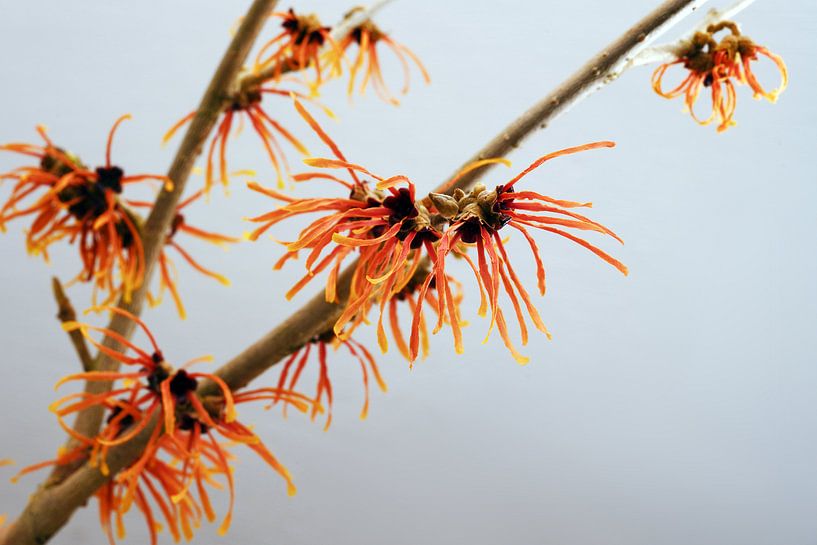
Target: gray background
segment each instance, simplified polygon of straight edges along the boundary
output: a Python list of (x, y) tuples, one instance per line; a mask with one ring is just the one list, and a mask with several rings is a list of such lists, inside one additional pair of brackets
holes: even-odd
[[(214, 525), (200, 529), (197, 543), (490, 543), (586, 545), (817, 544), (817, 340), (815, 123), (817, 9), (812, 0), (778, 2), (760, 1), (740, 17), (746, 32), (786, 58), (793, 83), (776, 106), (753, 101), (747, 89), (740, 89), (736, 128), (723, 135), (695, 125), (675, 103), (655, 97), (649, 86), (650, 67), (634, 70), (526, 142), (512, 157), (515, 172), (546, 151), (599, 139), (616, 139), (619, 147), (558, 160), (536, 172), (526, 183), (556, 197), (593, 200), (592, 217), (617, 230), (627, 245), (598, 241), (631, 267), (629, 279), (570, 242), (538, 235), (549, 275), (549, 293), (537, 303), (555, 339), (534, 335), (526, 351), (534, 361), (522, 368), (508, 356), (497, 337), (480, 346), (487, 323), (475, 317), (466, 332), (467, 355), (455, 357), (448, 335), (433, 339), (432, 357), (411, 369), (394, 353), (378, 358), (391, 391), (373, 394), (369, 421), (356, 418), (362, 398), (357, 364), (343, 359), (331, 365), (336, 393), (335, 424), (328, 433), (298, 415), (242, 411), (294, 474), (300, 494), (287, 499), (282, 482), (249, 452), (239, 453), (237, 512), (228, 538), (217, 538)], [(195, 105), (247, 1), (1, 1), (0, 34), (3, 76), (0, 141), (37, 140), (33, 125), (46, 122), (54, 138), (93, 164), (101, 162), (105, 135), (114, 118), (129, 110), (136, 118), (121, 128), (113, 158), (130, 171), (164, 172), (176, 144), (162, 150), (158, 138), (173, 121)], [(434, 80), (427, 88), (414, 73), (413, 91), (396, 110), (369, 96), (349, 106), (338, 83), (323, 92), (343, 122), (324, 122), (351, 158), (382, 174), (406, 173), (423, 189), (430, 189), (502, 127), (658, 2), (652, 0), (551, 2), (398, 0), (377, 19), (425, 60)], [(49, 275), (68, 277), (77, 266), (73, 252), (57, 251), (50, 267), (24, 253), (20, 223), (0, 238), (2, 296), (0, 342), (3, 350), (1, 454), (24, 464), (51, 457), (62, 436), (47, 409), (57, 377), (78, 369), (69, 345), (54, 320)], [(179, 362), (208, 352), (223, 362), (295, 309), (281, 295), (302, 269), (270, 270), (281, 250), (270, 240), (221, 251), (191, 244), (191, 251), (235, 282), (226, 289), (182, 267), (182, 291), (191, 317), (180, 323), (170, 304), (145, 313), (171, 361)], [(237, 235), (247, 228), (240, 218), (268, 210), (272, 204), (235, 184), (229, 200), (218, 194), (188, 214), (196, 224)], [(79, 512), (53, 543), (103, 543), (94, 506)], [(260, 181), (271, 184), (270, 170), (255, 139), (246, 133), (230, 147), (234, 168), (257, 167)], [(8, 485), (9, 468), (0, 473), (0, 512), (17, 513), (40, 476)], [(309, 142), (315, 154), (327, 154), (281, 100), (268, 106)], [(297, 7), (319, 9), (328, 23), (337, 19), (347, 2), (303, 2)], [(133, 518), (127, 543), (145, 543), (141, 521)], [(399, 67), (384, 54), (390, 80), (399, 85)], [(518, 267), (534, 285), (533, 264), (517, 257)], [(82, 288), (70, 292), (80, 308), (89, 299)], [(475, 304), (471, 282), (466, 312), (473, 316)], [(19, 165), (4, 154), (0, 168)], [(501, 181), (512, 171), (496, 172), (490, 181)], [(294, 225), (273, 233), (286, 239)], [(258, 382), (272, 385), (275, 373)]]

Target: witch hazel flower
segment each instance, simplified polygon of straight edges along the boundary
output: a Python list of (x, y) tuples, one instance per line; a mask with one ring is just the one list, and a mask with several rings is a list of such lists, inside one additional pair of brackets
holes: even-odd
[[(410, 60), (419, 70), (426, 84), (430, 83), (430, 76), (421, 61), (409, 48), (395, 40), (369, 19), (354, 28), (336, 46), (327, 53), (332, 61), (329, 66), (335, 67), (335, 76), (340, 76), (341, 58), (355, 47), (357, 51), (354, 60), (350, 62), (348, 81), (348, 93), (351, 98), (359, 82), (358, 92), (363, 95), (370, 83), (381, 100), (397, 106), (400, 102), (393, 94), (386, 83), (381, 70), (380, 57), (384, 49), (388, 49), (398, 60), (403, 70), (403, 83), (400, 94), (407, 94), (409, 90), (410, 76)], [(358, 7), (346, 13), (346, 18), (351, 17), (364, 8)], [(360, 73), (363, 77), (358, 80)]]
[(127, 301), (143, 281), (145, 264), (140, 229), (141, 219), (125, 206), (122, 200), (122, 192), (128, 185), (146, 181), (160, 181), (168, 188), (173, 185), (165, 176), (148, 174), (128, 175), (111, 161), (111, 149), (116, 129), (131, 115), (124, 115), (115, 122), (108, 135), (104, 165), (92, 170), (88, 168), (76, 157), (53, 144), (42, 126), (37, 129), (46, 144), (41, 146), (18, 143), (2, 145), (0, 149), (35, 158), (38, 165), (24, 166), (0, 175), (0, 180), (15, 180), (11, 195), (0, 210), (0, 228), (10, 221), (25, 217), (34, 217), (26, 235), (27, 248), (30, 253), (48, 258), (48, 249), (54, 243), (64, 240), (78, 248), (82, 264), (82, 270), (73, 281), (93, 283), (95, 301), (98, 293), (105, 294), (104, 304), (121, 295)]
[[(313, 421), (319, 413), (319, 409), (325, 408), (326, 416), (324, 430), (328, 430), (332, 422), (333, 389), (329, 371), (330, 361), (333, 367), (342, 362), (351, 361), (357, 362), (360, 368), (364, 394), (364, 401), (359, 415), (361, 420), (367, 419), (370, 399), (370, 382), (372, 377), (380, 390), (385, 393), (388, 388), (380, 373), (378, 366), (371, 352), (361, 343), (352, 338), (339, 338), (332, 329), (322, 334), (316, 336), (289, 356), (282, 365), (277, 384), (277, 391), (288, 392), (297, 388), (303, 372), (310, 362), (317, 360), (318, 366), (315, 393), (312, 398), (315, 403), (311, 415)], [(276, 405), (279, 400), (274, 398), (270, 406)], [(283, 409), (285, 415), (289, 404), (284, 404)]]
[[(545, 270), (537, 244), (530, 230), (544, 231), (567, 239), (587, 249), (626, 275), (628, 270), (621, 262), (574, 233), (578, 231), (595, 232), (622, 241), (619, 237), (602, 225), (572, 210), (590, 204), (559, 200), (530, 190), (517, 190), (516, 185), (522, 178), (550, 159), (591, 149), (613, 147), (615, 143), (603, 141), (561, 150), (541, 157), (511, 180), (491, 190), (480, 183), (467, 193), (457, 188), (452, 196), (432, 193), (430, 197), (436, 211), (448, 220), (449, 224), (432, 257), (433, 269), (423, 282), (418, 295), (419, 302), (413, 318), (410, 351), (411, 359), (417, 357), (423, 300), (433, 281), (442, 312), (438, 319), (438, 328), (444, 316), (450, 321), (457, 353), (464, 352), (459, 318), (446, 268), (449, 256), (459, 256), (465, 259), (473, 273), (480, 291), (481, 303), (478, 313), (483, 316), (490, 310), (490, 324), (486, 341), (495, 325), (505, 345), (518, 362), (526, 363), (528, 358), (519, 353), (511, 340), (505, 314), (500, 304), (500, 294), (504, 293), (508, 298), (520, 329), (522, 346), (528, 343), (527, 314), (534, 327), (550, 336), (523, 282), (512, 265), (501, 231), (510, 229), (519, 232), (528, 243), (537, 271), (537, 289), (542, 296), (545, 292)], [(476, 262), (468, 256), (468, 247), (475, 248)]]
[[(311, 66), (314, 70), (315, 80), (308, 84), (315, 95), (323, 81), (322, 73), (321, 50), (326, 43), (333, 49), (338, 49), (331, 35), (331, 27), (322, 25), (316, 14), (297, 14), (291, 7), (287, 12), (275, 12), (269, 16), (281, 19), (280, 32), (264, 44), (257, 54), (253, 68), (254, 73), (271, 71), (273, 80), (280, 80), (284, 72), (305, 70)], [(332, 65), (336, 64), (338, 60), (333, 60)]]
[[(64, 329), (78, 330), (100, 351), (132, 370), (118, 371), (94, 371), (70, 375), (62, 379), (57, 385), (79, 380), (113, 382), (113, 388), (101, 393), (79, 392), (66, 396), (52, 404), (51, 409), (56, 415), (59, 423), (79, 444), (75, 449), (59, 453), (58, 458), (23, 468), (18, 477), (44, 467), (67, 464), (86, 459), (105, 475), (111, 474), (106, 460), (109, 449), (128, 442), (139, 436), (146, 436), (145, 449), (137, 460), (116, 475), (111, 475), (113, 481), (98, 494), (103, 530), (112, 537), (110, 518), (118, 520), (135, 505), (152, 528), (158, 528), (151, 504), (162, 512), (174, 537), (178, 537), (178, 528), (187, 540), (204, 512), (208, 521), (214, 518), (205, 487), (213, 482), (212, 477), (219, 474), (227, 481), (230, 497), (229, 508), (219, 530), (223, 534), (230, 525), (234, 501), (234, 486), (229, 455), (217, 437), (248, 447), (285, 480), (290, 496), (296, 491), (289, 472), (249, 427), (238, 420), (235, 406), (258, 401), (283, 403), (304, 413), (321, 414), (324, 409), (312, 399), (291, 390), (276, 388), (261, 388), (234, 393), (216, 374), (188, 371), (189, 366), (210, 358), (197, 358), (176, 369), (168, 363), (147, 326), (136, 316), (116, 307), (103, 308), (133, 321), (149, 339), (150, 348), (144, 349), (111, 330), (77, 322), (65, 322)], [(93, 407), (104, 409), (105, 417), (101, 431), (95, 437), (86, 437), (73, 430), (65, 421), (69, 416)], [(123, 350), (116, 350), (96, 340), (90, 332), (97, 332), (119, 343)], [(214, 394), (199, 394), (200, 381), (209, 381), (215, 385)]]
[[(304, 160), (307, 165), (326, 170), (295, 175), (295, 181), (324, 180), (339, 184), (348, 191), (347, 196), (298, 199), (255, 184), (250, 184), (250, 188), (282, 202), (280, 207), (271, 212), (249, 219), (261, 225), (248, 236), (255, 241), (270, 228), (284, 220), (305, 214), (321, 215), (300, 232), (296, 240), (287, 243), (287, 251), (275, 267), (297, 258), (301, 252), (309, 252), (304, 262), (307, 272), (286, 294), (290, 299), (320, 273), (329, 270), (325, 289), (326, 301), (337, 302), (337, 279), (341, 265), (351, 256), (358, 257), (348, 303), (334, 327), (335, 334), (341, 337), (351, 334), (353, 329), (345, 326), (361, 321), (361, 310), (369, 307), (371, 298), (377, 298), (382, 309), (394, 293), (398, 292), (410, 279), (424, 252), (431, 251), (433, 243), (441, 236), (425, 206), (417, 202), (414, 184), (403, 175), (383, 178), (356, 164), (349, 162), (337, 146), (296, 99), (294, 106), (334, 154), (335, 158), (311, 158)], [(344, 170), (349, 176), (348, 181), (327, 171)], [(385, 338), (381, 324), (378, 336), (382, 344)]]
[[(686, 110), (697, 123), (705, 126), (717, 120), (717, 131), (722, 132), (735, 125), (734, 117), (737, 105), (736, 84), (745, 84), (751, 88), (756, 99), (764, 98), (773, 104), (788, 84), (788, 71), (782, 58), (742, 34), (735, 23), (726, 21), (708, 26), (704, 32), (698, 32), (680, 47), (677, 60), (659, 65), (651, 76), (654, 92), (669, 100), (683, 95)], [(761, 55), (773, 61), (781, 76), (780, 86), (769, 92), (759, 83), (751, 64), (757, 61)], [(668, 90), (664, 88), (664, 79), (669, 69), (676, 65), (682, 65), (688, 72), (685, 78), (674, 87)], [(701, 92), (708, 89), (711, 94), (711, 109), (708, 117), (700, 118), (694, 109)], [(713, 35), (728, 29), (729, 33), (718, 42)]]
[[(228, 166), (227, 148), (229, 140), (238, 134), (243, 126), (248, 124), (259, 139), (269, 160), (275, 171), (278, 188), (284, 188), (286, 179), (290, 177), (290, 169), (280, 138), (302, 155), (308, 155), (308, 150), (295, 136), (278, 121), (269, 114), (262, 103), (265, 96), (289, 96), (293, 94), (316, 104), (330, 117), (334, 117), (333, 112), (304, 94), (263, 83), (259, 83), (238, 90), (230, 99), (218, 122), (213, 136), (210, 141), (206, 155), (204, 192), (208, 193), (217, 181), (227, 190), (230, 179), (230, 170)], [(163, 136), (162, 142), (167, 144), (178, 131), (192, 120), (196, 113), (194, 110), (176, 122)]]

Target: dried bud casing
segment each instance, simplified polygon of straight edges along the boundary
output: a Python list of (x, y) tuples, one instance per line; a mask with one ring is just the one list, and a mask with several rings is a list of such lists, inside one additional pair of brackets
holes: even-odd
[(497, 193), (494, 191), (484, 191), (479, 194), (477, 198), (477, 202), (481, 209), (486, 213), (490, 213), (493, 211), (493, 207), (497, 199)]
[(438, 193), (430, 193), (429, 196), (434, 206), (440, 214), (447, 219), (453, 219), (459, 212), (459, 206), (457, 200), (450, 196)]

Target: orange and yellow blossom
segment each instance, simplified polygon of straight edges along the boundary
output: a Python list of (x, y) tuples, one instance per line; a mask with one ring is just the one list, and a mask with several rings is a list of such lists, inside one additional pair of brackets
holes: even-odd
[[(537, 288), (541, 295), (545, 294), (545, 269), (536, 243), (528, 229), (535, 229), (559, 235), (588, 249), (626, 275), (628, 269), (617, 260), (585, 240), (573, 234), (569, 230), (594, 231), (620, 240), (611, 230), (570, 209), (590, 205), (555, 199), (533, 191), (517, 191), (515, 185), (520, 179), (552, 158), (596, 148), (613, 146), (613, 142), (597, 142), (555, 152), (541, 157), (511, 180), (490, 190), (480, 183), (468, 193), (458, 189), (452, 195), (432, 194), (433, 210), (446, 218), (449, 225), (432, 256), (433, 270), (425, 279), (419, 290), (410, 341), (410, 358), (415, 359), (418, 353), (420, 323), (423, 318), (423, 301), (433, 282), (439, 302), (438, 330), (446, 316), (450, 323), (458, 354), (463, 352), (460, 317), (451, 288), (451, 281), (446, 272), (446, 263), (449, 256), (460, 256), (467, 262), (475, 277), (480, 291), (481, 303), (478, 313), (483, 316), (490, 308), (491, 318), (487, 338), (496, 324), (505, 345), (517, 361), (524, 364), (529, 360), (520, 354), (511, 341), (505, 316), (499, 302), (500, 293), (504, 291), (510, 301), (520, 328), (521, 341), (524, 346), (528, 339), (525, 310), (536, 328), (550, 336), (535, 307), (527, 290), (512, 265), (500, 232), (504, 228), (509, 227), (521, 233), (529, 245), (537, 270)], [(476, 264), (467, 254), (468, 246), (476, 248)]]
[[(153, 510), (159, 508), (175, 540), (181, 535), (188, 539), (204, 514), (209, 521), (215, 518), (206, 489), (207, 485), (219, 487), (212, 477), (221, 477), (226, 481), (230, 496), (229, 508), (219, 529), (221, 534), (227, 531), (232, 517), (234, 493), (232, 472), (225, 446), (216, 439), (216, 434), (233, 443), (247, 445), (286, 481), (288, 494), (295, 494), (295, 488), (288, 470), (280, 463), (251, 429), (237, 419), (236, 405), (258, 401), (284, 402), (302, 412), (320, 413), (324, 410), (310, 398), (289, 390), (262, 388), (232, 393), (225, 383), (214, 374), (187, 371), (187, 366), (209, 358), (198, 358), (176, 370), (167, 363), (152, 334), (138, 317), (115, 307), (104, 308), (133, 320), (148, 338), (151, 347), (145, 350), (109, 329), (69, 321), (63, 326), (68, 330), (79, 329), (96, 348), (128, 367), (135, 367), (137, 371), (80, 373), (63, 378), (57, 385), (77, 380), (114, 382), (111, 391), (95, 394), (81, 392), (68, 395), (51, 405), (60, 425), (81, 445), (68, 452), (63, 452), (55, 459), (23, 468), (18, 477), (44, 467), (65, 464), (87, 458), (105, 474), (110, 473), (105, 459), (109, 448), (129, 441), (141, 433), (149, 433), (145, 448), (139, 459), (113, 477), (111, 482), (97, 493), (102, 527), (113, 542), (110, 520), (115, 516), (118, 536), (123, 534), (122, 517), (134, 504), (148, 523), (154, 543), (158, 525)], [(71, 429), (65, 421), (66, 417), (91, 407), (102, 407), (107, 415), (102, 429), (96, 437), (86, 437)], [(119, 342), (126, 351), (112, 350), (89, 335), (93, 330)], [(217, 387), (217, 395), (200, 397), (197, 391), (200, 380), (212, 381)]]
[(144, 259), (140, 230), (140, 219), (123, 204), (120, 196), (127, 185), (150, 180), (158, 180), (170, 185), (166, 177), (158, 175), (125, 175), (123, 170), (111, 163), (111, 148), (116, 129), (129, 115), (119, 117), (109, 132), (105, 155), (105, 165), (92, 170), (88, 169), (77, 158), (55, 146), (48, 137), (43, 126), (37, 129), (45, 142), (44, 146), (14, 143), (0, 146), (0, 150), (9, 151), (38, 159), (39, 165), (22, 167), (0, 175), (0, 180), (11, 179), (16, 181), (9, 198), (0, 210), (0, 228), (4, 228), (6, 222), (28, 216), (35, 216), (26, 234), (27, 248), (30, 253), (43, 255), (47, 259), (49, 245), (64, 239), (78, 247), (83, 268), (74, 281), (93, 282), (95, 298), (98, 291), (106, 294), (105, 303), (122, 294), (126, 301), (142, 283), (144, 275)]
[[(312, 66), (315, 73), (315, 81), (308, 83), (315, 95), (323, 81), (322, 75), (321, 50), (326, 43), (333, 50), (337, 50), (337, 45), (331, 37), (331, 27), (323, 26), (316, 14), (298, 15), (291, 8), (286, 12), (277, 12), (270, 15), (281, 19), (281, 31), (263, 45), (257, 54), (253, 69), (256, 73), (271, 70), (273, 80), (278, 81), (284, 72), (304, 70)], [(333, 66), (339, 62), (334, 55)]]
[[(327, 302), (337, 301), (336, 281), (341, 266), (348, 256), (358, 256), (348, 304), (335, 326), (335, 334), (344, 339), (355, 327), (345, 328), (350, 324), (357, 324), (363, 317), (362, 311), (369, 306), (372, 297), (378, 297), (382, 311), (387, 301), (409, 281), (419, 263), (424, 251), (431, 251), (432, 245), (440, 236), (424, 206), (416, 201), (415, 186), (403, 175), (384, 178), (376, 175), (359, 165), (349, 162), (338, 147), (296, 99), (295, 107), (333, 153), (335, 158), (310, 158), (304, 162), (318, 168), (347, 170), (349, 181), (323, 171), (295, 175), (295, 181), (319, 179), (338, 183), (348, 191), (348, 197), (316, 198), (297, 199), (253, 183), (249, 188), (285, 203), (274, 211), (249, 219), (261, 225), (248, 236), (254, 241), (270, 228), (282, 221), (299, 215), (317, 213), (322, 215), (300, 232), (297, 239), (287, 244), (287, 251), (275, 267), (280, 267), (303, 251), (309, 252), (305, 262), (306, 274), (286, 295), (290, 299), (318, 274), (329, 269), (325, 291)], [(381, 324), (377, 330), (382, 347), (386, 337)], [(362, 176), (374, 179), (374, 183), (366, 181)]]
[[(358, 74), (362, 72), (363, 76), (359, 88), (359, 93), (363, 95), (370, 81), (376, 93), (381, 99), (394, 105), (398, 105), (399, 101), (391, 92), (383, 77), (380, 65), (380, 60), (379, 45), (384, 44), (395, 56), (399, 61), (403, 70), (403, 84), (401, 94), (407, 94), (409, 90), (410, 72), (409, 59), (413, 62), (420, 71), (426, 84), (430, 83), (430, 76), (420, 60), (409, 48), (397, 42), (384, 32), (372, 20), (366, 20), (355, 28), (339, 42), (338, 47), (328, 52), (329, 56), (335, 61), (330, 64), (336, 69), (334, 75), (340, 75), (341, 59), (336, 57), (345, 55), (353, 46), (357, 46), (357, 54), (349, 69), (348, 93), (350, 97), (354, 94)], [(350, 17), (363, 8), (356, 8), (347, 13), (346, 17)]]
[[(264, 84), (260, 84), (249, 88), (241, 90), (229, 101), (210, 141), (206, 156), (204, 192), (208, 193), (217, 179), (226, 190), (230, 177), (227, 158), (227, 144), (233, 133), (237, 134), (247, 121), (259, 139), (276, 173), (278, 187), (283, 189), (285, 179), (290, 177), (290, 169), (279, 138), (282, 138), (300, 154), (308, 155), (308, 150), (294, 135), (268, 113), (262, 103), (264, 96), (297, 96), (315, 103), (330, 117), (335, 116), (329, 109), (300, 93)], [(180, 129), (192, 120), (196, 113), (194, 110), (176, 122), (163, 136), (163, 143), (167, 143)]]
[[(708, 27), (705, 32), (698, 32), (682, 46), (677, 60), (660, 65), (652, 74), (652, 85), (655, 92), (665, 98), (671, 99), (683, 95), (686, 109), (697, 123), (705, 125), (717, 120), (717, 132), (722, 132), (735, 125), (734, 117), (737, 104), (736, 84), (746, 84), (752, 88), (755, 98), (765, 98), (773, 103), (787, 86), (788, 74), (785, 64), (781, 58), (741, 34), (736, 24), (731, 22), (721, 22)], [(766, 91), (761, 85), (754, 74), (751, 64), (759, 59), (759, 55), (766, 56), (774, 62), (781, 75), (781, 83), (777, 89)], [(665, 90), (663, 80), (670, 67), (680, 64), (690, 73), (673, 89)], [(711, 112), (707, 118), (700, 118), (695, 112), (695, 106), (701, 91), (709, 87), (711, 94)], [(731, 32), (719, 42), (715, 40), (714, 34), (728, 28)]]

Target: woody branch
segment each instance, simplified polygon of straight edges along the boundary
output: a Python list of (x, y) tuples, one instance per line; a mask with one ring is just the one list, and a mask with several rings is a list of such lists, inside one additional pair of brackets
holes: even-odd
[[(668, 0), (603, 49), (575, 73), (496, 136), (469, 161), (505, 155), (536, 129), (543, 128), (570, 107), (616, 78), (619, 69), (670, 27), (700, 7), (706, 0)], [(222, 108), (225, 95), (260, 26), (259, 15), (270, 9), (275, 2), (256, 0), (217, 72), (171, 168), (171, 177), (176, 185), (172, 191), (162, 193), (146, 225), (146, 253), (153, 265), (164, 234), (193, 163)], [(330, 328), (341, 312), (343, 305), (326, 303), (323, 294), (319, 294), (281, 324), (220, 368), (216, 373), (233, 389), (242, 387), (315, 336)], [(110, 477), (102, 475), (98, 468), (86, 464), (61, 482), (34, 495), (22, 515), (0, 540), (0, 544), (44, 543), (67, 521), (75, 509), (82, 505)], [(131, 442), (115, 448), (108, 453), (108, 464), (113, 475), (137, 459), (157, 421), (153, 422)], [(484, 168), (461, 177), (456, 184), (442, 183), (437, 191), (452, 191), (455, 187), (467, 188), (488, 171)], [(338, 280), (338, 296), (342, 302), (347, 295), (354, 264), (341, 274)], [(131, 310), (140, 308), (144, 295), (144, 284), (130, 305)], [(110, 327), (116, 331), (129, 333), (130, 326), (115, 319)], [(212, 393), (212, 383), (200, 386), (199, 394)]]

